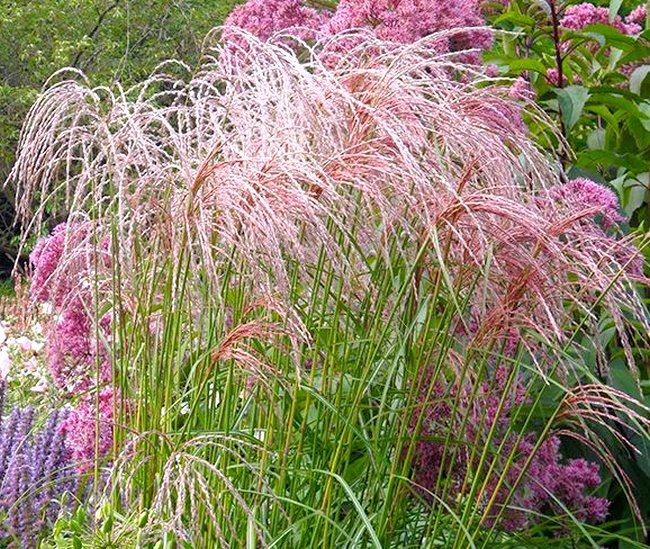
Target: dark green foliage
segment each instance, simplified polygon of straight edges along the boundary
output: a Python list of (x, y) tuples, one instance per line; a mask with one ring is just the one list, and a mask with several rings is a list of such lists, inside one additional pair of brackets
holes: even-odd
[[(178, 58), (193, 64), (200, 55), (202, 41), (208, 30), (220, 24), (237, 0), (0, 0), (0, 182), (4, 182), (12, 164), (21, 126), (27, 112), (46, 80), (57, 70), (69, 66), (82, 70), (95, 85), (109, 84), (118, 79), (127, 85), (143, 80), (163, 59)], [(10, 187), (0, 197), (0, 272), (9, 270), (17, 249), (13, 229), (13, 193)]]

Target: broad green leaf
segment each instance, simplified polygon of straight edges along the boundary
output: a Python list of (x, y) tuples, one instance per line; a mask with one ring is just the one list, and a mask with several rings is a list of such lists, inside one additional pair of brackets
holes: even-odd
[(583, 111), (585, 105), (589, 97), (589, 90), (582, 86), (573, 85), (562, 89), (556, 89), (555, 92), (558, 98), (560, 108), (563, 120), (566, 126), (569, 131), (578, 121)]
[[(643, 118), (627, 117), (625, 125), (626, 129), (630, 133), (636, 144), (640, 152), (650, 147), (650, 132), (643, 122)], [(649, 122), (646, 118), (646, 122)]]
[(630, 89), (633, 93), (640, 94), (642, 85), (644, 81), (650, 72), (650, 65), (643, 65), (636, 68), (632, 73), (630, 77), (629, 84)]
[(642, 113), (639, 106), (638, 106), (633, 102), (621, 96), (618, 96), (607, 93), (602, 93), (600, 94), (592, 94), (589, 99), (590, 104), (601, 105), (606, 105), (615, 109), (618, 111), (622, 111), (630, 114), (636, 117), (642, 117)]
[(647, 163), (640, 159), (638, 155), (628, 154), (619, 154), (609, 150), (586, 150), (578, 154), (577, 163), (583, 167), (590, 168), (594, 163), (606, 168), (610, 166), (627, 168), (636, 172), (646, 171), (647, 167)]
[(534, 71), (545, 75), (546, 70), (546, 66), (538, 59), (530, 58), (525, 58), (523, 59), (513, 59), (508, 61), (508, 65), (511, 71), (519, 72), (525, 70)]
[(621, 361), (613, 361), (610, 365), (610, 376), (614, 387), (622, 391), (632, 397), (637, 399), (641, 398), (641, 394), (638, 379), (633, 376), (625, 362)]
[(548, 0), (532, 0), (532, 3), (536, 5), (542, 9), (546, 14), (550, 16), (551, 12), (550, 7)]
[(612, 46), (617, 47), (626, 52), (634, 50), (637, 45), (637, 40), (633, 37), (626, 35), (615, 28), (611, 26), (603, 24), (596, 24), (585, 27), (581, 32), (570, 32), (565, 34), (569, 38), (581, 38), (579, 37), (589, 38), (597, 41), (601, 47), (608, 46)]
[(627, 216), (631, 217), (636, 211), (638, 209), (644, 205), (646, 197), (647, 189), (636, 182), (628, 188), (624, 198), (624, 209)]
[(605, 141), (606, 131), (602, 128), (597, 128), (588, 135), (587, 140), (587, 144), (590, 149), (601, 149), (605, 148)]
[(508, 12), (494, 19), (494, 24), (497, 25), (504, 23), (510, 23), (516, 26), (523, 27), (531, 27), (535, 25), (535, 18), (525, 15), (521, 13), (512, 12)]
[(642, 113), (642, 116), (639, 116), (639, 120), (643, 126), (646, 130), (646, 131), (650, 132), (650, 102), (646, 101), (646, 102), (641, 103), (638, 107), (639, 112)]
[(623, 0), (610, 0), (609, 5), (609, 19), (610, 23), (614, 21), (619, 11), (622, 4)]

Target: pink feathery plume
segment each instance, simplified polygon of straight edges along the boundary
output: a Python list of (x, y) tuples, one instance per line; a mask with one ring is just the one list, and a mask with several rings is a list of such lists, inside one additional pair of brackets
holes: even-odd
[[(13, 176), (18, 185), (18, 215), (36, 230), (44, 207), (65, 209), (80, 217), (89, 208), (110, 227), (115, 215), (120, 239), (114, 244), (125, 284), (138, 267), (137, 242), (151, 242), (150, 253), (187, 258), (218, 285), (227, 264), (233, 264), (250, 286), (253, 300), (267, 294), (288, 297), (296, 269), (303, 288), (314, 287), (308, 277), (323, 254), (354, 297), (357, 288), (368, 288), (366, 258), (397, 253), (412, 261), (421, 245), (428, 243), (424, 267), (435, 277), (443, 267), (445, 280), (459, 295), (467, 294), (478, 326), (475, 342), (499, 336), (514, 341), (532, 331), (548, 341), (567, 341), (577, 313), (596, 319), (604, 307), (613, 318), (630, 359), (627, 316), (634, 315), (648, 336), (648, 315), (632, 284), (646, 283), (629, 240), (618, 238), (615, 226), (621, 219), (613, 193), (589, 181), (576, 181), (560, 187), (556, 168), (528, 136), (520, 115), (523, 108), (541, 120), (523, 91), (474, 85), (475, 69), (430, 46), (454, 31), (444, 31), (409, 45), (383, 40), (367, 32), (336, 34), (297, 54), (284, 46), (281, 36), (264, 42), (234, 27), (249, 59), (244, 65), (232, 56), (228, 44), (216, 46), (198, 73), (186, 80), (174, 74), (185, 69), (167, 64), (143, 85), (128, 91), (93, 90), (74, 80), (65, 80), (44, 91), (27, 119)], [(353, 36), (353, 49), (339, 48)], [(35, 196), (49, 197), (38, 206)], [(325, 60), (327, 51), (339, 52)]]

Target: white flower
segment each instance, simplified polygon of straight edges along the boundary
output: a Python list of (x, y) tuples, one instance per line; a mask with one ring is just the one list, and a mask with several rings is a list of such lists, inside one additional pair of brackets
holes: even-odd
[(184, 401), (181, 406), (180, 410), (180, 414), (183, 415), (187, 415), (190, 411), (190, 407), (188, 402)]
[(31, 357), (29, 360), (24, 363), (25, 369), (29, 372), (34, 372), (37, 370), (38, 366), (38, 362), (35, 357)]
[(28, 338), (25, 336), (21, 336), (16, 340), (16, 344), (19, 346), (22, 351), (27, 352), (32, 350), (32, 344), (33, 344), (32, 340)]
[(0, 352), (0, 380), (5, 381), (10, 371), (11, 367), (11, 360), (8, 353), (4, 348)]
[(5, 328), (1, 323), (0, 326), (0, 345), (1, 345), (6, 341), (7, 337)]
[(42, 351), (45, 345), (44, 342), (40, 341), (32, 341), (31, 349), (33, 353), (38, 354)]
[(33, 332), (38, 335), (42, 335), (43, 333), (43, 327), (41, 323), (39, 322), (38, 322), (34, 324), (32, 328)]
[(49, 315), (53, 313), (53, 308), (50, 302), (45, 302), (41, 304), (41, 312), (46, 315)]
[(47, 381), (45, 377), (41, 377), (37, 384), (32, 387), (31, 391), (35, 393), (44, 393), (47, 389)]

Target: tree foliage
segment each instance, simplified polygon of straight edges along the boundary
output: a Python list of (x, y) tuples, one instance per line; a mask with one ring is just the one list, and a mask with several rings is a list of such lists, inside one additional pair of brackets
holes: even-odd
[[(191, 63), (198, 61), (203, 38), (209, 29), (221, 23), (237, 0), (0, 0), (0, 181), (4, 181), (14, 160), (14, 153), (24, 117), (44, 84), (53, 73), (63, 67), (74, 67), (84, 72), (95, 85), (111, 84), (115, 79), (127, 84), (143, 80), (163, 59), (178, 58)], [(13, 193), (9, 187), (0, 201), (0, 255), (5, 256), (5, 267), (10, 266), (6, 256), (14, 253), (11, 233)]]

